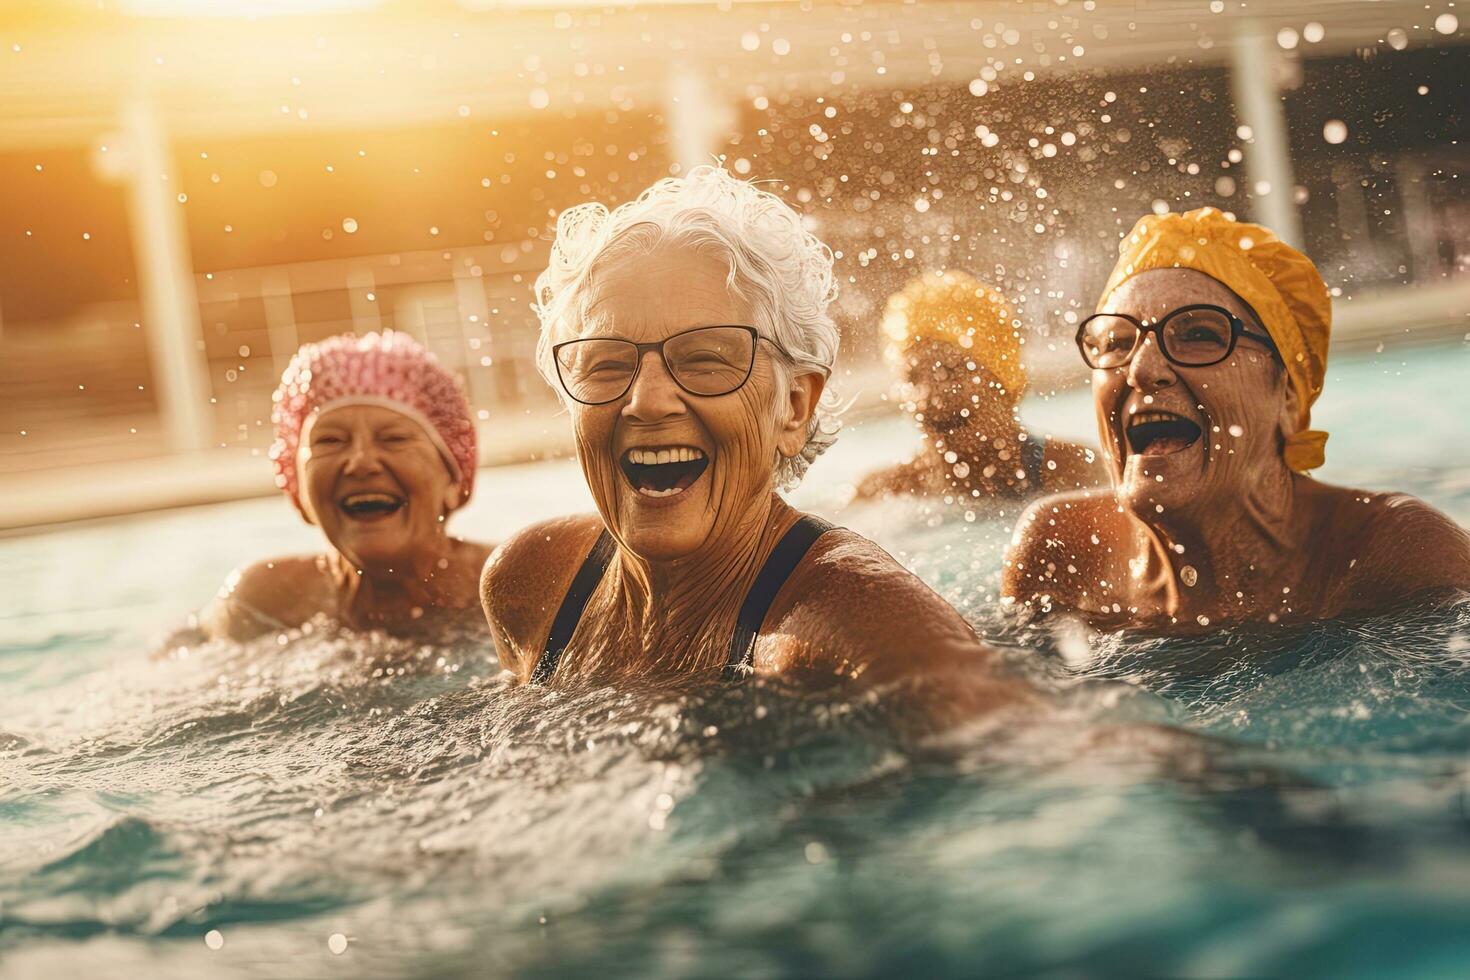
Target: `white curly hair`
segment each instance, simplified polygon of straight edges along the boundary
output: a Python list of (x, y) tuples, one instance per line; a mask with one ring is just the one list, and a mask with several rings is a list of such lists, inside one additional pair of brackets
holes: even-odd
[[(714, 166), (698, 166), (683, 177), (660, 179), (636, 198), (610, 211), (596, 201), (576, 206), (559, 214), (548, 267), (536, 279), (534, 308), (542, 324), (537, 350), (537, 368), (561, 398), (566, 398), (556, 378), (552, 345), (576, 335), (584, 317), (588, 283), (599, 261), (648, 254), (662, 246), (686, 247), (721, 257), (729, 264), (728, 289), (752, 306), (758, 332), (773, 342), (781, 353), (772, 359), (783, 393), (793, 376), (814, 373), (830, 378), (841, 338), (829, 308), (836, 296), (832, 250), (804, 228), (801, 217), (779, 197)], [(841, 426), (835, 394), (827, 390), (814, 411), (803, 450), (794, 457), (777, 459), (773, 479), (782, 490), (797, 486), (813, 461), (835, 441)]]

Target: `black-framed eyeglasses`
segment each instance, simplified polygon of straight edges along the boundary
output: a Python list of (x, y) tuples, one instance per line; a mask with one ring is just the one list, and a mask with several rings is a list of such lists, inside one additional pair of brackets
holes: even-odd
[(761, 338), (754, 327), (739, 325), (720, 325), (691, 328), (656, 342), (640, 343), (618, 338), (600, 337), (576, 339), (552, 346), (559, 383), (571, 398), (585, 405), (601, 405), (620, 399), (629, 391), (640, 370), (645, 353), (657, 350), (670, 376), (681, 389), (694, 396), (711, 397), (728, 394), (740, 388), (752, 374), (757, 343)]
[(1166, 359), (1177, 365), (1193, 367), (1207, 366), (1221, 362), (1232, 354), (1240, 336), (1260, 341), (1274, 355), (1280, 357), (1270, 336), (1246, 330), (1242, 321), (1228, 310), (1211, 304), (1194, 304), (1181, 307), (1147, 324), (1126, 314), (1100, 313), (1087, 317), (1079, 327), (1076, 340), (1084, 361), (1094, 369), (1122, 368), (1131, 361), (1149, 332), (1155, 333), (1159, 347)]

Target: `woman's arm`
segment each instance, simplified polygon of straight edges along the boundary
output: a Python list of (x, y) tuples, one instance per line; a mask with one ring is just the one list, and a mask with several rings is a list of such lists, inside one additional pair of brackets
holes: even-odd
[(919, 709), (926, 725), (944, 726), (973, 719), (1001, 708), (1041, 704), (1041, 696), (1025, 683), (1003, 673), (994, 650), (984, 644), (958, 612), (876, 544), (850, 531), (837, 531), (824, 541), (793, 578), (793, 597), (778, 599), (780, 616), (767, 618), (767, 632), (779, 635), (777, 670), (797, 676), (843, 681), (886, 691)]

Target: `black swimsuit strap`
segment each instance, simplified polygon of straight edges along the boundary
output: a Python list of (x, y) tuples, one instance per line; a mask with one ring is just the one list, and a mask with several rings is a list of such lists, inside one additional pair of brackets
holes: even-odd
[(556, 615), (545, 646), (532, 672), (531, 684), (544, 684), (549, 682), (555, 672), (560, 658), (570, 641), (595, 588), (604, 575), (614, 553), (615, 543), (610, 533), (604, 529), (579, 569)]
[[(760, 570), (739, 612), (723, 676), (728, 680), (739, 680), (748, 675), (752, 666), (755, 643), (766, 615), (778, 592), (817, 539), (833, 528), (832, 524), (810, 515), (803, 515), (781, 538)], [(605, 574), (613, 556), (616, 545), (610, 533), (604, 530), (580, 567), (556, 615), (545, 646), (533, 670), (530, 683), (547, 684), (554, 675), (561, 656), (569, 644), (594, 590)]]
[(1042, 489), (1044, 473), (1045, 440), (1032, 437), (1024, 445), (1022, 449), (1023, 466), (1026, 472), (1030, 488), (1034, 492)]
[(740, 610), (723, 674), (726, 680), (741, 680), (752, 670), (755, 644), (766, 615), (778, 592), (818, 538), (833, 528), (832, 524), (811, 515), (803, 515), (781, 538), (760, 570)]

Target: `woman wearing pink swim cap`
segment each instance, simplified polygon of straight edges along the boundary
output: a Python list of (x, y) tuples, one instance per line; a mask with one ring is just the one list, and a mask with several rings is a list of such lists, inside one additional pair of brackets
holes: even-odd
[(300, 347), (272, 398), (276, 439), (271, 451), (277, 482), (306, 521), (321, 528), (329, 546), (324, 554), (261, 561), (233, 573), (200, 618), (202, 627), (210, 636), (240, 639), (298, 626), (322, 614), (348, 628), (405, 633), (461, 627), (484, 632), (478, 597), (478, 575), (491, 548), (448, 535), (446, 518), (470, 498), (476, 467), (476, 433), (461, 386), (428, 352), (404, 333), (387, 332), (359, 337), (345, 335)]

